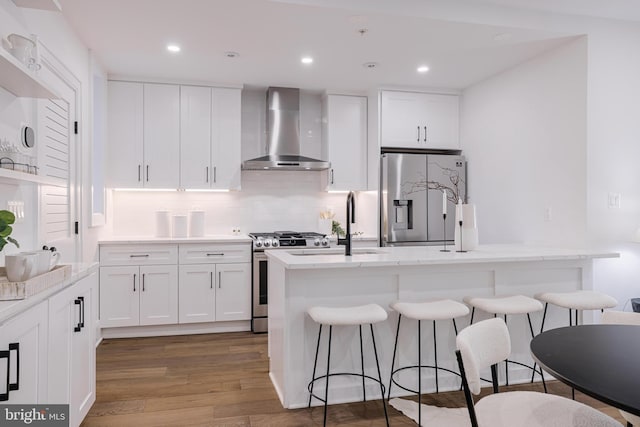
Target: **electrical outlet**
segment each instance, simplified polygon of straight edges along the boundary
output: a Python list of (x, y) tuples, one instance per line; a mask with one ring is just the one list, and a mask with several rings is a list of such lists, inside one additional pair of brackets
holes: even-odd
[(611, 209), (619, 209), (621, 206), (621, 194), (619, 193), (609, 193), (608, 196), (608, 207)]

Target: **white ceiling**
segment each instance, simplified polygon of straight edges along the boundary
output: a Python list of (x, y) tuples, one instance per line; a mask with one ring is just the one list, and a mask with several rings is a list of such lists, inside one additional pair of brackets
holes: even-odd
[[(261, 86), (278, 85), (317, 89), (362, 91), (381, 86), (426, 87), (461, 89), (568, 41), (572, 35), (538, 30), (442, 21), (418, 16), (365, 11), (342, 7), (327, 7), (331, 1), (305, 0), (278, 1), (262, 0), (61, 0), (64, 15), (80, 36), (112, 75)], [(170, 41), (183, 46), (180, 54), (170, 54), (165, 48)], [(477, 2), (525, 4), (528, 0), (471, 0)], [(310, 66), (301, 65), (300, 57), (311, 54), (316, 61)], [(415, 71), (419, 64), (427, 64), (432, 70), (421, 76)], [(380, 64), (375, 70), (365, 69), (361, 64), (372, 61)], [(240, 57), (233, 59), (225, 57), (224, 51), (239, 51)], [(364, 37), (358, 33), (359, 28), (368, 28)], [(398, 6), (407, 1), (394, 0)], [(538, 1), (549, 5), (553, 1)], [(322, 7), (310, 3), (325, 3)]]

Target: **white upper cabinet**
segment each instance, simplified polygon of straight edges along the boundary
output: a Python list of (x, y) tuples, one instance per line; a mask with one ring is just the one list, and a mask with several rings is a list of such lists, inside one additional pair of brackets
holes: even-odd
[(181, 172), (180, 187), (187, 188), (236, 189), (240, 187), (241, 143), (241, 90), (237, 89), (181, 86), (181, 119), (180, 123), (181, 133)]
[(241, 90), (230, 88), (212, 88), (212, 117), (211, 122), (212, 128), (211, 162), (213, 170), (213, 175), (211, 181), (211, 187), (215, 189), (239, 189), (241, 181)]
[(323, 107), (323, 136), (325, 140), (324, 147), (326, 151), (324, 158), (328, 159), (332, 164), (327, 177), (327, 190), (367, 190), (367, 98), (362, 96), (338, 95), (328, 95), (324, 98)]
[(459, 99), (458, 95), (420, 93), (395, 91), (381, 91), (381, 147), (445, 149), (459, 149)]
[(113, 188), (139, 188), (143, 187), (143, 117), (143, 83), (111, 81), (108, 84), (108, 130), (107, 159), (108, 185)]
[(109, 81), (108, 150), (108, 183), (112, 188), (221, 189), (240, 189), (241, 143), (241, 90), (233, 88), (216, 88), (196, 86)]
[(180, 88), (180, 186), (184, 188), (210, 188), (213, 172), (211, 168), (211, 88), (207, 87), (184, 86)]
[(144, 84), (144, 133), (143, 142), (145, 163), (144, 168), (144, 187), (149, 188), (161, 188), (174, 189), (179, 187), (179, 160), (180, 152), (179, 148), (180, 134), (180, 86), (161, 84)]

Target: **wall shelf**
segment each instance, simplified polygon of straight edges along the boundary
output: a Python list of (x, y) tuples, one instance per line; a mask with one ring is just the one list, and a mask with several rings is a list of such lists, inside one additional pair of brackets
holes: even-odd
[(55, 11), (57, 12), (63, 10), (58, 0), (13, 0), (13, 2), (16, 6), (24, 8), (40, 9), (41, 10)]
[(0, 168), (0, 183), (11, 184), (15, 185), (25, 183), (32, 183), (36, 184), (63, 187), (67, 186), (67, 184), (64, 180), (38, 175), (36, 175), (4, 168)]
[(17, 59), (4, 49), (0, 47), (0, 86), (18, 97), (43, 98), (59, 99), (60, 98), (53, 89), (29, 70)]

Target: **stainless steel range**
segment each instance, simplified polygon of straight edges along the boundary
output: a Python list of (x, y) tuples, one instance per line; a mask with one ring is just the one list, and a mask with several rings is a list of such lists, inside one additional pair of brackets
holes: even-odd
[(267, 257), (264, 253), (265, 250), (296, 248), (329, 248), (330, 244), (329, 239), (324, 235), (319, 233), (311, 232), (278, 231), (269, 233), (248, 233), (253, 240), (253, 262), (252, 266), (253, 272), (252, 301), (252, 331), (255, 333), (263, 333), (268, 331), (268, 266)]

